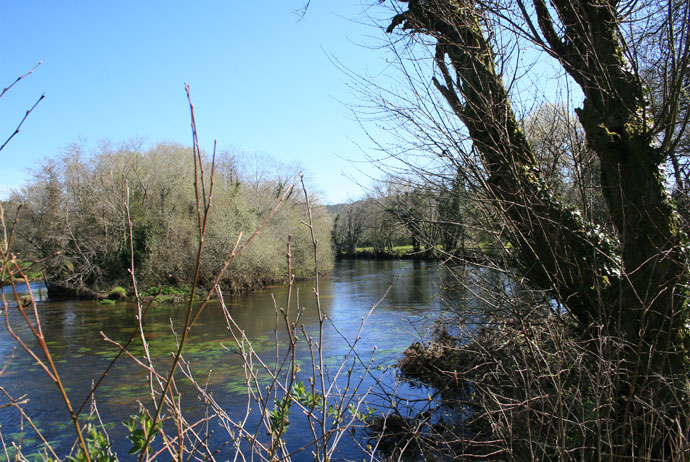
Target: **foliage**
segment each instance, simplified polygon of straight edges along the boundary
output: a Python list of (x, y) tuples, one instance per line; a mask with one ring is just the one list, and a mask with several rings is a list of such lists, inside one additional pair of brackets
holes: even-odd
[[(398, 246), (394, 246), (386, 251), (384, 255), (387, 256), (397, 257), (400, 258), (408, 256), (415, 256), (413, 246), (411, 245), (400, 245)], [(355, 250), (355, 256), (360, 256), (368, 258), (374, 258), (381, 255), (374, 246), (366, 246), (364, 247), (357, 247)]]
[(308, 392), (303, 382), (296, 382), (288, 393), (281, 398), (275, 400), (275, 405), (273, 410), (269, 412), (269, 416), (271, 432), (275, 434), (282, 434), (288, 429), (289, 425), (290, 407), (293, 401), (298, 403), (308, 409), (313, 410), (318, 406), (322, 406), (323, 400), (323, 396), (317, 392)]
[[(133, 265), (142, 286), (190, 286), (193, 278), (197, 221), (190, 150), (176, 144), (159, 144), (145, 151), (138, 143), (126, 143), (116, 148), (107, 144), (89, 156), (80, 145), (71, 146), (60, 156), (46, 160), (34, 173), (33, 179), (10, 198), (12, 211), (22, 204), (20, 219), (26, 226), (19, 227), (14, 250), (24, 259), (41, 260), (50, 293), (94, 297), (114, 284), (130, 284), (129, 271)], [(268, 160), (264, 165), (265, 172), (260, 176), (244, 174), (238, 157), (227, 153), (218, 155), (213, 200), (217, 212), (209, 218), (203, 266), (200, 275), (202, 284), (208, 283), (221, 266), (241, 233), (247, 234), (262, 221), (275, 200), (276, 188), (287, 181), (280, 174), (291, 175), (290, 171), (280, 172), (281, 166), (276, 165), (273, 174)], [(297, 277), (307, 277), (311, 272), (309, 231), (302, 223), (305, 219), (298, 195), (294, 195), (268, 225), (253, 247), (244, 252), (221, 283), (233, 290), (259, 286), (267, 282), (281, 281), (285, 278), (284, 243), (289, 229), (293, 234), (293, 270)], [(330, 218), (320, 206), (313, 209), (317, 232), (325, 235), (330, 227)], [(332, 254), (325, 245), (319, 253), (320, 266), (325, 273), (332, 268)], [(128, 223), (123, 206), (128, 191), (132, 238), (130, 247)]]
[(113, 294), (121, 297), (126, 295), (127, 292), (125, 288), (120, 286), (117, 286), (111, 290), (111, 294)]
[(191, 293), (191, 287), (187, 286), (151, 286), (140, 293), (145, 296), (168, 295), (178, 295), (189, 296)]
[[(85, 430), (86, 438), (85, 438), (89, 459), (85, 455), (83, 450), (79, 449), (76, 455), (66, 458), (67, 462), (85, 462), (89, 460), (93, 462), (118, 462), (118, 456), (111, 451), (111, 444), (103, 433), (96, 428), (92, 423), (88, 423)], [(144, 447), (144, 443), (149, 432), (153, 433), (152, 441), (160, 431), (160, 423), (154, 427), (150, 418), (142, 409), (139, 414), (131, 416), (128, 421), (123, 422), (129, 433), (127, 437), (133, 445), (127, 454), (131, 455), (140, 453)], [(46, 457), (47, 462), (53, 461), (52, 457)]]
[(93, 462), (117, 462), (118, 460), (115, 454), (110, 451), (110, 443), (106, 438), (93, 424), (89, 423), (86, 428), (86, 443), (90, 459), (87, 459), (82, 449), (79, 449), (76, 456), (68, 457), (67, 462), (86, 462), (89, 460)]
[(127, 291), (124, 287), (120, 286), (115, 286), (108, 294), (107, 299), (109, 299), (115, 301), (121, 301), (126, 299), (127, 295)]
[(149, 436), (149, 444), (154, 440), (156, 435), (161, 432), (160, 431), (161, 426), (159, 421), (155, 426), (147, 413), (142, 408), (138, 415), (132, 415), (129, 421), (122, 422), (129, 432), (128, 438), (133, 446), (129, 449), (128, 454), (137, 454), (146, 448), (145, 443)]
[(276, 400), (274, 410), (269, 413), (270, 428), (271, 434), (278, 434), (282, 435), (289, 428), (289, 417), (291, 413), (290, 409), (291, 399), (290, 395), (286, 395), (280, 399)]

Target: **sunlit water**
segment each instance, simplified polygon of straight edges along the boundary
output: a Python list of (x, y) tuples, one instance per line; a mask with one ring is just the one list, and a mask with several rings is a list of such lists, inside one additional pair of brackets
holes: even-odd
[[(366, 375), (361, 391), (372, 389), (368, 400), (372, 406), (385, 404), (384, 393), (395, 384), (393, 368), (405, 348), (426, 335), (444, 305), (443, 274), (436, 262), (344, 260), (337, 263), (332, 277), (320, 279), (320, 297), (322, 309), (332, 323), (326, 325), (323, 347), (329, 374), (333, 374), (349, 350), (362, 322), (374, 305), (378, 304), (367, 320), (356, 349), (357, 354), (366, 362), (374, 355), (374, 366), (371, 374)], [(74, 407), (78, 407), (88, 394), (92, 382), (98, 379), (118, 350), (103, 337), (124, 343), (136, 329), (135, 304), (127, 303), (107, 306), (88, 301), (51, 301), (43, 299), (38, 304), (43, 331)], [(206, 308), (193, 329), (184, 355), (199, 382), (206, 383), (215, 398), (230, 416), (242, 416), (246, 407), (245, 377), (241, 357), (226, 348), (234, 345), (218, 303)], [(8, 364), (0, 378), (0, 385), (15, 399), (25, 396), (30, 400), (23, 408), (62, 457), (74, 442), (74, 432), (56, 386), (4, 329), (0, 333), (0, 366)], [(110, 372), (96, 393), (97, 408), (113, 441), (113, 448), (124, 460), (129, 446), (122, 421), (138, 411), (138, 401), (151, 408), (151, 401), (147, 394), (146, 372), (130, 359), (121, 359)], [(286, 287), (276, 287), (247, 294), (226, 297), (226, 303), (233, 317), (267, 361), (275, 361), (276, 336), (283, 354), (286, 335), (281, 319), (276, 333), (276, 306), (285, 307), (287, 294)], [(178, 330), (182, 324), (185, 305), (153, 307), (144, 320), (144, 331), (150, 343), (152, 357), (158, 362), (160, 371), (176, 347), (176, 338), (171, 328)], [(300, 322), (309, 334), (317, 337), (318, 321), (312, 281), (296, 284), (293, 294), (304, 309)], [(1, 431), (6, 443), (19, 440), (21, 419), (13, 407), (0, 408)], [(191, 420), (203, 416), (204, 408), (191, 386), (179, 377), (183, 405)], [(298, 448), (307, 443), (311, 435), (304, 423), (295, 417), (285, 436), (290, 447)], [(229, 439), (225, 430), (213, 427), (212, 446), (220, 449), (218, 459), (223, 460), (232, 457), (231, 447), (222, 445)], [(10, 316), (11, 326), (37, 352), (37, 344), (13, 307)], [(298, 347), (299, 379), (306, 382), (311, 365), (307, 346), (302, 340)], [(345, 440), (340, 446), (339, 458), (362, 460), (363, 455), (355, 442)], [(23, 447), (30, 453), (37, 443), (34, 433), (24, 421)], [(142, 347), (139, 343), (129, 348), (135, 356), (142, 357)], [(293, 460), (312, 460), (311, 452), (307, 450)], [(364, 367), (355, 364), (355, 378)], [(255, 414), (249, 424), (259, 426)], [(0, 394), (0, 406), (9, 400)], [(357, 432), (356, 437), (362, 443), (363, 433)], [(344, 386), (345, 377), (340, 377), (339, 386)], [(263, 438), (266, 433), (264, 428), (258, 432)], [(420, 393), (408, 388), (407, 393)]]

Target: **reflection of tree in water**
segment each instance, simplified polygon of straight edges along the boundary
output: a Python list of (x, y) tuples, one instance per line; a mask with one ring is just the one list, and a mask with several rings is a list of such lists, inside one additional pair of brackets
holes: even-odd
[[(115, 308), (111, 306), (102, 306), (92, 301), (60, 301), (54, 302), (38, 303), (42, 328), (46, 340), (50, 345), (54, 343), (51, 350), (56, 359), (61, 359), (63, 353), (67, 354), (70, 348), (97, 348), (104, 343), (101, 332), (113, 339), (119, 341), (125, 341), (136, 326), (135, 314), (133, 304), (121, 304)], [(17, 327), (23, 330), (23, 325)]]
[(502, 271), (491, 267), (466, 264), (444, 268), (440, 273), (440, 291), (442, 314), (437, 327), (455, 335), (459, 334), (459, 329), (468, 329), (471, 333), (478, 327), (490, 325), (507, 316), (512, 316), (521, 319), (527, 318), (534, 314), (535, 310), (543, 310), (545, 306), (556, 310), (557, 306), (554, 300), (546, 298), (543, 292), (531, 290), (523, 284), (509, 271)]
[(426, 265), (422, 265), (421, 260), (413, 260), (412, 280), (412, 284), (410, 288), (410, 303), (420, 304), (425, 303), (428, 299), (428, 287), (426, 283)]
[(49, 309), (42, 309), (41, 318), (42, 325), (46, 339), (61, 337), (65, 328), (67, 310), (63, 309), (47, 307)]
[(510, 275), (492, 268), (467, 264), (446, 267), (440, 273), (439, 294), (444, 312), (449, 315), (456, 314), (461, 314), (466, 321), (484, 323), (497, 314), (509, 310), (514, 310), (519, 306), (528, 306), (532, 301), (534, 295), (523, 287)]
[(434, 289), (436, 282), (436, 263), (418, 260), (385, 260), (374, 262), (375, 271), (368, 277), (363, 278), (362, 282), (367, 285), (366, 290), (372, 298), (379, 297), (388, 292), (380, 309), (388, 307), (413, 307), (426, 308), (432, 304), (435, 296)]
[[(258, 336), (272, 335), (276, 327), (276, 309), (280, 310), (286, 308), (288, 290), (287, 286), (278, 286), (247, 294), (242, 294), (226, 297), (226, 303), (232, 316), (249, 337)], [(298, 312), (298, 307), (303, 310), (300, 316), (300, 324), (304, 324), (308, 327), (318, 323), (318, 317), (313, 289), (314, 289), (314, 281), (302, 281), (294, 284), (290, 304), (290, 317), (293, 321)], [(321, 308), (328, 317), (332, 306), (332, 299), (331, 295), (333, 282), (325, 277), (320, 280)], [(219, 307), (216, 312), (219, 319), (213, 320), (209, 319), (209, 323), (214, 323), (225, 331), (225, 322)], [(278, 322), (279, 331), (283, 332), (284, 322), (281, 313)], [(202, 323), (205, 318), (201, 318)]]

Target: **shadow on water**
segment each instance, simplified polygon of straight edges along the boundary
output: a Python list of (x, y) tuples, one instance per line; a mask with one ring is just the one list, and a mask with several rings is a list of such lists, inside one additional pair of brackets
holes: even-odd
[[(323, 342), (327, 365), (338, 365), (348, 350), (348, 343), (353, 340), (363, 319), (374, 305), (380, 302), (368, 321), (356, 352), (367, 359), (375, 349), (376, 373), (384, 378), (381, 387), (393, 387), (394, 376), (385, 369), (396, 364), (404, 348), (427, 333), (443, 308), (443, 303), (464, 295), (443, 290), (445, 276), (436, 263), (412, 260), (338, 260), (333, 275), (320, 281), (321, 305), (328, 319)], [(118, 351), (117, 347), (103, 340), (103, 335), (118, 342), (125, 342), (136, 328), (136, 306), (130, 302), (107, 306), (87, 301), (54, 301), (41, 299), (38, 305), (45, 336), (68, 390), (71, 400), (78, 405), (89, 392), (90, 387)], [(246, 391), (243, 363), (238, 355), (227, 350), (233, 343), (219, 305), (213, 303), (202, 314), (192, 332), (185, 356), (196, 378), (207, 385), (214, 397), (231, 416), (245, 411)], [(13, 354), (16, 344), (4, 329), (0, 335), (0, 367), (9, 361), (0, 383), (13, 397), (28, 396), (30, 400), (25, 409), (55, 446), (59, 455), (65, 455), (73, 441), (71, 431), (65, 428), (68, 418), (54, 385), (26, 353), (18, 350)], [(123, 456), (129, 449), (121, 422), (138, 411), (138, 400), (150, 408), (145, 372), (130, 359), (121, 359), (96, 393), (96, 401), (118, 453)], [(276, 308), (285, 306), (287, 294), (285, 286), (246, 294), (229, 296), (225, 300), (232, 316), (267, 362), (275, 358), (275, 338), (280, 343), (286, 340), (281, 320), (276, 333)], [(161, 365), (170, 361), (170, 353), (176, 349), (176, 338), (171, 329), (178, 330), (183, 324), (184, 305), (166, 305), (153, 308), (144, 321), (144, 332), (150, 343), (151, 354)], [(296, 284), (294, 293), (304, 311), (299, 321), (312, 336), (318, 332), (318, 319), (312, 281)], [(15, 410), (5, 408), (0, 411), (0, 423), (5, 440), (18, 436), (20, 420)], [(191, 419), (202, 416), (205, 409), (197, 400), (195, 391), (180, 378), (182, 398)], [(308, 442), (311, 433), (297, 422), (286, 435), (288, 442), (297, 446)], [(15, 312), (11, 311), (10, 319), (15, 329), (33, 348), (37, 346)], [(341, 457), (361, 459), (361, 453), (355, 444), (342, 445)], [(298, 362), (305, 366), (309, 359), (308, 349), (303, 345), (298, 348)], [(140, 341), (130, 348), (132, 354), (141, 358), (143, 351)], [(218, 428), (214, 436), (220, 444), (229, 438)], [(367, 386), (374, 386), (376, 374), (364, 381)], [(380, 393), (380, 389), (371, 395), (374, 403)], [(31, 447), (31, 440), (24, 440), (24, 447)], [(312, 460), (308, 450), (303, 457)], [(40, 291), (40, 285), (31, 288)]]

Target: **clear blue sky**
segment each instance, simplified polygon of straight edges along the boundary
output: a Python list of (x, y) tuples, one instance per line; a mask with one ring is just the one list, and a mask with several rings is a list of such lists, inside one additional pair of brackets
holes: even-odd
[[(322, 191), (326, 202), (339, 202), (362, 194), (361, 188), (342, 174), (355, 174), (352, 165), (344, 158), (362, 160), (371, 145), (344, 103), (358, 104), (348, 88), (348, 77), (330, 61), (333, 56), (355, 72), (381, 68), (387, 53), (365, 48), (380, 31), (361, 23), (363, 16), (358, 2), (314, 0), (302, 21), (296, 13), (304, 0), (256, 1), (215, 0), (198, 2), (166, 1), (82, 1), (17, 0), (2, 3), (0, 22), (0, 84), (3, 88), (40, 61), (44, 61), (37, 71), (0, 99), (0, 144), (6, 140), (25, 112), (43, 92), (47, 97), (30, 116), (19, 134), (0, 154), (0, 198), (8, 188), (19, 186), (42, 158), (60, 153), (70, 142), (81, 140), (93, 147), (102, 139), (118, 142), (135, 137), (144, 137), (150, 145), (167, 140), (190, 145), (189, 114), (183, 87), (185, 81), (191, 85), (202, 147), (210, 149), (215, 137), (220, 147), (265, 152), (284, 162), (300, 161), (309, 174), (308, 183)], [(369, 183), (365, 175), (355, 175), (361, 183)], [(357, 167), (376, 173), (361, 163)]]

